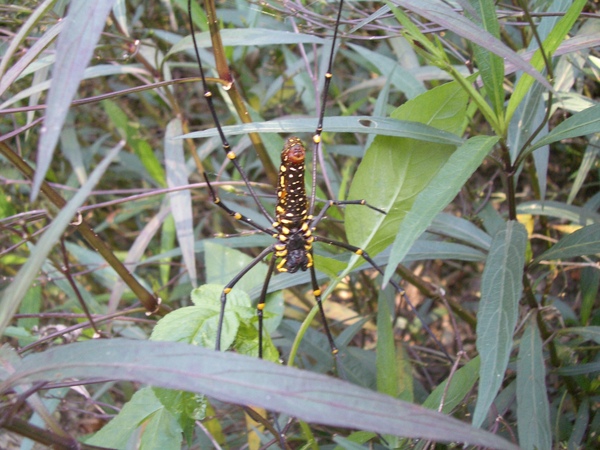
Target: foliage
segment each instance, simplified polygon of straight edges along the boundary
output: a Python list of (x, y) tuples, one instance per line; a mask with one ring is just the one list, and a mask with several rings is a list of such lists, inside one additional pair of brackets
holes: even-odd
[[(238, 283), (229, 300), (222, 344), (232, 352), (214, 353), (221, 288), (274, 240), (263, 234), (246, 232), (211, 202), (202, 174), (206, 171), (225, 204), (268, 228), (239, 173), (228, 163), (203, 96), (187, 20), (187, 1), (45, 1), (1, 6), (3, 40), (0, 73), (1, 270), (2, 274), (0, 412), (0, 448), (28, 447), (25, 437), (56, 448), (70, 448), (76, 438), (84, 448), (330, 447), (427, 448), (457, 441), (492, 448), (591, 448), (598, 445), (598, 385), (600, 221), (598, 183), (598, 12), (585, 0), (517, 2), (508, 9), (489, 0), (462, 2), (458, 11), (437, 0), (346, 3), (327, 106), (316, 193), (318, 199), (364, 199), (387, 214), (359, 206), (329, 209), (316, 233), (362, 247), (386, 272), (378, 275), (361, 257), (318, 243), (315, 258), (327, 316), (341, 354), (333, 359), (309, 288), (309, 273), (276, 274), (267, 289), (265, 360), (258, 360), (255, 304), (264, 283), (266, 264), (260, 263)], [(216, 26), (209, 30), (204, 9), (193, 4), (201, 56), (225, 131), (266, 210), (273, 211), (272, 186), (284, 133), (314, 133), (336, 3), (236, 2), (219, 4)], [(387, 284), (401, 280), (415, 311)], [(220, 33), (224, 50), (210, 40)]]

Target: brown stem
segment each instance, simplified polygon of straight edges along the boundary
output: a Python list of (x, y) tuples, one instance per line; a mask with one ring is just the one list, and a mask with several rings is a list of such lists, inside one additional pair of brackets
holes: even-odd
[[(169, 308), (160, 305), (160, 300), (142, 286), (115, 255), (106, 243), (96, 234), (91, 226), (82, 218), (74, 225), (89, 245), (101, 254), (105, 260), (119, 275), (139, 299), (149, 313), (164, 315), (169, 311)], [(33, 180), (34, 172), (33, 168), (29, 165), (7, 145), (3, 142), (0, 142), (0, 153), (6, 157), (23, 175)], [(67, 203), (64, 198), (44, 181), (41, 187), (41, 191), (50, 201), (55, 206), (61, 210)]]
[[(214, 0), (205, 0), (205, 12), (207, 17), (217, 71), (221, 80), (227, 82), (226, 90), (233, 104), (240, 119), (244, 123), (252, 123), (252, 120), (241, 95), (237, 89), (236, 85), (228, 65), (223, 45), (221, 38)], [(276, 187), (277, 181), (277, 172), (266, 150), (258, 133), (249, 133), (250, 138), (271, 184)]]

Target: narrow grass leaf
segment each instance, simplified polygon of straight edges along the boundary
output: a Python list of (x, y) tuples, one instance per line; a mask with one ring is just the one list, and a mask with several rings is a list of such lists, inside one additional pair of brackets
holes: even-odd
[(596, 223), (582, 228), (564, 237), (549, 249), (537, 257), (531, 264), (536, 264), (542, 261), (547, 261), (572, 258), (580, 256), (592, 255), (600, 253), (600, 224)]
[(587, 135), (600, 132), (600, 104), (588, 108), (571, 116), (562, 122), (543, 138), (537, 140), (530, 149), (530, 151), (545, 145), (550, 144), (565, 139)]
[[(564, 41), (565, 37), (570, 30), (577, 19), (579, 18), (581, 11), (588, 1), (585, 0), (574, 0), (572, 5), (564, 16), (558, 21), (542, 44), (545, 55), (548, 59), (552, 57), (560, 44)], [(530, 72), (526, 72), (520, 79), (509, 99), (506, 109), (506, 120), (510, 121), (516, 109), (531, 88), (534, 82)], [(531, 64), (536, 70), (536, 74), (541, 77), (538, 71), (544, 69), (545, 60), (539, 48), (535, 53), (531, 60)], [(541, 82), (544, 86), (548, 87), (547, 80), (542, 81), (536, 76), (537, 81)]]
[(37, 167), (35, 172), (31, 194), (32, 199), (36, 198), (43, 180), (50, 164), (66, 115), (79, 85), (82, 76), (89, 62), (96, 44), (104, 27), (106, 18), (115, 0), (107, 0), (99, 2), (91, 2), (84, 0), (76, 0), (71, 2), (68, 14), (65, 20), (66, 24), (58, 38), (52, 85), (48, 94), (47, 109), (38, 147), (37, 158)]
[[(0, 79), (0, 97), (9, 88), (30, 65), (61, 31), (65, 25), (65, 21), (61, 21), (51, 27), (40, 37), (36, 41), (31, 47), (27, 49), (21, 58), (9, 68), (6, 72)], [(4, 54), (2, 62), (7, 61), (10, 59), (6, 53)]]
[(410, 0), (395, 0), (394, 4), (398, 5), (408, 10), (412, 11), (453, 32), (471, 42), (478, 45), (499, 56), (507, 62), (511, 62), (519, 69), (529, 74), (541, 83), (550, 88), (548, 81), (533, 67), (528, 62), (498, 39), (457, 12), (449, 6), (438, 0), (421, 0), (417, 2)]
[(433, 233), (449, 237), (463, 242), (486, 251), (489, 250), (492, 239), (490, 235), (465, 218), (442, 212), (435, 217), (428, 229)]
[(473, 427), (480, 427), (485, 419), (502, 383), (513, 343), (513, 336), (518, 314), (518, 304), (522, 291), (522, 280), (527, 242), (527, 230), (517, 221), (509, 221), (494, 236), (482, 277), (481, 298), (478, 314), (476, 346), (481, 359), (479, 394), (474, 412)]
[[(487, 95), (493, 106), (494, 111), (499, 118), (503, 114), (504, 102), (505, 94), (503, 86), (504, 80), (504, 59), (483, 46), (475, 44), (473, 48), (475, 58), (476, 66), (479, 71), (484, 84)], [(496, 39), (500, 39), (500, 28), (494, 0), (471, 0), (470, 3), (478, 16), (470, 16), (467, 9), (465, 12), (474, 23), (489, 33)]]
[[(23, 24), (19, 30), (12, 38), (9, 45), (4, 48), (2, 59), (0, 62), (0, 77), (2, 80), (0, 83), (0, 95), (4, 92), (4, 88), (8, 87), (11, 83), (10, 78), (5, 82), (4, 77), (3, 76), (13, 55), (18, 51), (19, 47), (31, 31), (37, 24), (39, 20), (43, 17), (56, 1), (57, 0), (45, 0), (36, 8)], [(25, 53), (26, 58), (29, 52)], [(56, 27), (55, 25), (51, 30)]]
[(447, 389), (448, 380), (446, 380), (435, 389), (424, 402), (423, 406), (434, 410), (438, 410), (443, 400), (442, 412), (449, 415), (455, 408), (464, 403), (466, 397), (472, 390), (479, 377), (480, 358), (476, 357), (454, 373), (450, 381), (450, 385)]
[(377, 379), (377, 391), (395, 398), (398, 394), (398, 381), (396, 363), (396, 351), (395, 342), (392, 324), (392, 317), (390, 313), (388, 299), (383, 290), (379, 296), (377, 316), (377, 342), (376, 357)]
[(531, 201), (520, 204), (517, 208), (518, 214), (526, 214), (547, 216), (569, 221), (575, 224), (580, 224), (585, 226), (600, 222), (600, 215), (588, 208), (566, 204), (562, 202), (548, 201)]
[(575, 327), (565, 328), (559, 331), (560, 334), (566, 334), (573, 333), (577, 334), (587, 340), (591, 340), (600, 345), (600, 326), (589, 326), (587, 327)]
[[(451, 145), (460, 145), (464, 141), (454, 134), (417, 121), (401, 120), (390, 118), (366, 116), (335, 116), (324, 118), (324, 128), (329, 132), (364, 133), (388, 136), (405, 137), (433, 143)], [(246, 134), (251, 132), (270, 133), (314, 133), (316, 123), (315, 119), (297, 118), (295, 119), (275, 120), (264, 122), (256, 122), (242, 125), (224, 126), (222, 131), (227, 135), (233, 135)], [(194, 139), (217, 136), (218, 132), (216, 128), (190, 133), (178, 137), (182, 139)]]
[(27, 261), (21, 268), (10, 285), (4, 290), (0, 307), (0, 336), (11, 321), (13, 316), (18, 309), (21, 301), (27, 292), (45, 261), (48, 254), (60, 239), (63, 233), (75, 216), (79, 207), (85, 202), (89, 194), (123, 146), (123, 142), (111, 150), (90, 175), (86, 183), (79, 188), (77, 192), (54, 219), (52, 223), (39, 240)]
[(545, 370), (542, 341), (536, 323), (536, 319), (533, 315), (527, 322), (520, 344), (517, 362), (517, 420), (520, 447), (525, 450), (544, 449), (552, 448), (552, 441), (550, 423), (550, 410), (547, 395), (547, 388), (545, 380)]
[(41, 381), (57, 382), (71, 378), (84, 379), (108, 378), (119, 380), (129, 380), (161, 387), (201, 393), (225, 402), (262, 407), (314, 423), (445, 442), (465, 442), (490, 448), (516, 450), (516, 446), (496, 435), (472, 427), (468, 424), (413, 404), (403, 402), (341, 380), (232, 353), (217, 352), (181, 343), (139, 341), (119, 339), (111, 339), (69, 344), (26, 356), (7, 380), (0, 384), (1, 392), (19, 385)]
[[(193, 287), (197, 287), (197, 272), (194, 245), (192, 200), (190, 190), (179, 190), (169, 193), (169, 199), (171, 210), (175, 223), (177, 238), (184, 262)], [(165, 162), (167, 183), (168, 187), (173, 188), (184, 186), (189, 184), (182, 140), (173, 138), (183, 133), (180, 119), (173, 119), (167, 126), (165, 137)]]

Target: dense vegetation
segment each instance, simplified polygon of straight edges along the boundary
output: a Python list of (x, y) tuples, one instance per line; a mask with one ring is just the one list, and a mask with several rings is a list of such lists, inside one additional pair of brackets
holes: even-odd
[[(228, 216), (212, 202), (203, 172), (230, 208), (269, 228), (241, 176), (226, 157), (206, 103), (190, 35), (186, 0), (156, 1), (122, 0), (101, 2), (46, 0), (1, 5), (0, 122), (0, 275), (2, 279), (0, 373), (0, 448), (31, 448), (29, 439), (54, 448), (72, 448), (74, 438), (85, 448), (363, 448), (443, 448), (451, 441), (492, 448), (591, 448), (599, 445), (598, 378), (600, 247), (598, 56), (599, 35), (597, 3), (581, 1), (460, 2), (460, 11), (436, 0), (345, 3), (317, 170), (317, 212), (325, 199), (363, 199), (386, 214), (361, 206), (331, 207), (315, 233), (366, 249), (384, 274), (343, 248), (316, 242), (315, 262), (329, 324), (340, 352), (333, 357), (318, 313), (308, 272), (275, 275), (268, 286), (265, 360), (258, 360), (256, 307), (269, 262), (261, 262), (237, 284), (228, 299), (222, 342), (231, 352), (214, 353), (222, 287), (274, 240)], [(243, 168), (267, 211), (273, 212), (279, 155), (285, 137), (297, 133), (308, 142), (316, 127), (338, 2), (230, 1), (217, 5), (217, 20), (208, 28), (211, 0), (192, 7), (200, 52), (217, 113)], [(407, 292), (400, 294), (388, 280), (399, 282)], [(213, 42), (220, 35), (224, 48)]]

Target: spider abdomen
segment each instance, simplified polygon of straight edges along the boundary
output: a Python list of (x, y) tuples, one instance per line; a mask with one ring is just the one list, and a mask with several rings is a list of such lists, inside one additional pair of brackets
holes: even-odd
[(296, 137), (291, 137), (287, 139), (281, 155), (281, 161), (277, 191), (276, 217), (277, 223), (291, 229), (301, 227), (303, 223), (307, 221), (308, 217), (308, 202), (306, 194), (304, 173), (305, 171), (305, 160), (306, 150), (301, 140)]

